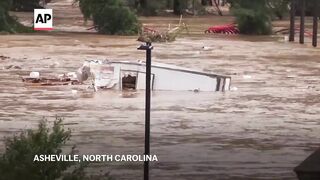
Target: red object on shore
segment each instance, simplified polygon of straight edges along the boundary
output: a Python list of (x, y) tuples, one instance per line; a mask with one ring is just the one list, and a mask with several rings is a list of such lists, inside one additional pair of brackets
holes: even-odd
[(205, 29), (205, 33), (212, 33), (229, 34), (239, 34), (240, 32), (237, 27), (236, 24), (230, 24), (226, 25), (222, 25), (209, 27), (206, 31)]

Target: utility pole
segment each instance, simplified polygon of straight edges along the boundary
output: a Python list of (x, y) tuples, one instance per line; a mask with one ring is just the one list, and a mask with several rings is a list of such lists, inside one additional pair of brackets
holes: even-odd
[[(150, 110), (151, 102), (151, 52), (153, 48), (153, 47), (150, 42), (148, 42), (144, 45), (142, 45), (137, 49), (140, 50), (145, 50), (146, 52), (146, 80), (145, 105), (145, 153), (143, 154), (147, 155), (150, 155), (150, 114), (151, 108)], [(146, 161), (144, 163), (144, 180), (149, 180), (149, 163), (150, 162)]]

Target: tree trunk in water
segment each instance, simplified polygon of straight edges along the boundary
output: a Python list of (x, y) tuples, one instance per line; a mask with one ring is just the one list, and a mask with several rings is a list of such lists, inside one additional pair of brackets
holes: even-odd
[(317, 47), (318, 42), (317, 41), (318, 35), (317, 37), (318, 33), (318, 26), (319, 10), (319, 2), (316, 0), (314, 1), (313, 14), (314, 12), (313, 17), (313, 36), (312, 45), (315, 47)]
[(294, 41), (295, 35), (295, 22), (296, 6), (296, 0), (291, 0), (290, 9), (290, 26), (289, 41), (292, 42)]
[(134, 2), (134, 6), (136, 10), (139, 6), (139, 2), (140, 4), (139, 0), (135, 0)]
[(207, 4), (207, 0), (201, 0), (201, 4), (204, 6), (208, 5)]
[(300, 38), (299, 40), (300, 44), (304, 44), (304, 40), (305, 26), (305, 13), (306, 1), (304, 0), (300, 0), (301, 18), (300, 16)]
[(147, 0), (140, 0), (140, 5), (143, 9), (146, 8), (147, 8)]
[(226, 0), (222, 0), (221, 6), (225, 6), (226, 2)]
[(195, 0), (193, 0), (192, 3), (193, 15), (197, 14), (196, 13), (195, 6)]
[(211, 4), (213, 5), (214, 3), (214, 7), (215, 6), (217, 10), (219, 15), (222, 16), (223, 15), (222, 12), (219, 7), (217, 0), (211, 0)]
[(166, 6), (168, 10), (169, 9), (172, 8), (172, 4), (170, 0), (167, 0), (166, 2)]
[(181, 8), (182, 5), (180, 1), (181, 0), (174, 0), (174, 2), (173, 7), (174, 5), (173, 10), (174, 10), (174, 14), (178, 15), (182, 14), (182, 6)]

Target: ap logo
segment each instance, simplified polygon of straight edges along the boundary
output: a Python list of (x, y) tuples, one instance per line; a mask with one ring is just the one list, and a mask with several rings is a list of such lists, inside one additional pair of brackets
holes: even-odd
[(53, 22), (52, 9), (34, 9), (34, 30), (52, 30), (53, 28)]

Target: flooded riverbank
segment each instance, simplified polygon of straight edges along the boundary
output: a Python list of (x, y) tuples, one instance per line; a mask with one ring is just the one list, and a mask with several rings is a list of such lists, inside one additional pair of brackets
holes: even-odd
[[(151, 132), (151, 153), (158, 155), (159, 162), (151, 163), (151, 178), (157, 180), (167, 180), (250, 179), (296, 179), (292, 169), (297, 165), (319, 146), (320, 80), (320, 50), (309, 46), (282, 42), (282, 38), (274, 37), (240, 36), (208, 36), (195, 34), (181, 37), (174, 43), (154, 44), (153, 59), (155, 61), (231, 76), (233, 91), (222, 93), (156, 91), (152, 93)], [(86, 59), (135, 60), (145, 60), (145, 53), (136, 49), (140, 44), (135, 37), (105, 36), (92, 33), (53, 32), (28, 35), (1, 35), (0, 40), (0, 56), (5, 56), (0, 59), (0, 104), (0, 128), (1, 146), (5, 136), (9, 136), (24, 129), (34, 128), (42, 117), (48, 117), (51, 122), (56, 114), (65, 117), (65, 125), (73, 131), (72, 144), (76, 144), (80, 154), (143, 154), (144, 132), (144, 91), (135, 92), (101, 91), (95, 93), (88, 89), (70, 86), (56, 87), (30, 87), (23, 84), (20, 77), (32, 71), (39, 71), (43, 73), (62, 73), (76, 70)], [(111, 172), (115, 178), (124, 180), (141, 179), (143, 174), (142, 163), (131, 163), (116, 162), (106, 165), (98, 164), (96, 168)], [(209, 26), (213, 20), (202, 18), (200, 26)], [(5, 69), (11, 65), (19, 66), (23, 69)], [(167, 17), (168, 20), (160, 23), (176, 21)]]

